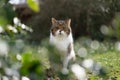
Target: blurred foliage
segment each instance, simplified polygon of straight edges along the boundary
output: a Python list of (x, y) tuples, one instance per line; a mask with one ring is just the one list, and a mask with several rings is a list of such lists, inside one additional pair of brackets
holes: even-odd
[(112, 33), (112, 37), (113, 36), (119, 40), (120, 40), (120, 14), (119, 13), (117, 14), (116, 15), (113, 21), (111, 27), (113, 28), (111, 29), (110, 29)]
[(4, 27), (8, 24), (13, 22), (12, 21), (12, 20), (15, 15), (15, 13), (12, 8), (12, 5), (8, 4), (7, 1), (8, 0), (1, 0), (0, 3), (0, 25)]
[(29, 27), (22, 23), (21, 22), (16, 16), (15, 18), (16, 15), (14, 9), (12, 5), (8, 3), (8, 0), (1, 0), (0, 3), (0, 34), (1, 38), (13, 39), (13, 40), (17, 38), (21, 38), (24, 37), (25, 38), (27, 34), (32, 32), (33, 30)]
[(105, 39), (118, 40), (120, 40), (120, 13), (116, 13), (116, 14), (114, 18), (111, 22), (111, 24), (107, 25), (102, 25), (100, 31), (101, 29), (101, 33), (105, 36), (107, 37)]
[[(49, 44), (49, 40), (47, 39), (43, 39), (40, 44), (36, 43), (33, 40), (31, 44), (28, 40), (29, 35), (32, 31), (35, 36), (33, 38), (37, 37), (42, 36), (44, 37), (49, 33), (49, 29), (50, 19), (52, 17), (60, 18), (61, 19), (71, 17), (73, 21), (72, 26), (74, 25), (76, 27), (72, 30), (75, 31), (74, 34), (76, 36), (82, 34), (84, 30), (87, 34), (90, 31), (89, 35), (93, 34), (100, 38), (100, 35), (96, 34), (94, 34), (98, 31), (98, 27), (102, 27), (102, 29), (100, 29), (102, 34), (106, 36), (114, 36), (118, 39), (114, 42), (107, 39), (102, 42), (99, 41), (95, 39), (94, 40), (88, 37), (84, 37), (78, 38), (75, 42), (75, 51), (77, 56), (77, 60), (74, 62), (70, 62), (70, 66), (75, 63), (82, 65), (83, 60), (91, 59), (94, 63), (94, 64), (91, 71), (85, 68), (85, 70), (89, 79), (90, 80), (97, 80), (101, 79), (106, 80), (119, 80), (120, 78), (120, 62), (119, 64), (120, 60), (119, 58), (120, 54), (120, 33), (119, 35), (120, 29), (120, 20), (119, 15), (116, 15), (113, 20), (114, 12), (120, 11), (119, 10), (119, 1), (115, 0), (108, 0), (110, 1), (102, 0), (91, 1), (85, 0), (77, 0), (73, 1), (71, 0), (67, 1), (55, 0), (48, 1), (50, 0), (44, 0), (41, 4), (41, 9), (40, 16), (37, 16), (37, 22), (36, 19), (29, 19), (33, 21), (29, 24), (32, 25), (34, 30), (35, 30), (35, 34), (33, 31), (30, 27), (25, 25), (26, 24), (23, 24), (19, 18), (17, 18), (12, 6), (9, 4), (7, 0), (1, 0), (0, 3), (0, 80), (47, 80), (45, 79), (50, 78), (53, 80), (76, 80), (75, 76), (70, 69), (70, 67), (69, 68), (70, 71), (68, 75), (63, 75), (61, 72), (62, 65), (61, 58), (58, 51), (53, 46)], [(37, 7), (33, 7), (31, 1), (29, 5), (33, 10), (37, 11), (39, 6), (34, 3)], [(108, 8), (108, 12), (102, 10), (105, 9)], [(40, 33), (39, 34), (38, 31), (36, 36), (36, 31), (37, 29)], [(108, 25), (110, 20), (111, 25)], [(38, 25), (41, 27), (33, 27), (36, 26)], [(78, 28), (79, 25), (83, 25), (82, 26)], [(104, 22), (104, 26), (102, 25)], [(45, 30), (46, 32), (42, 31)], [(105, 31), (108, 30), (107, 32)], [(42, 39), (41, 37), (39, 38)]]

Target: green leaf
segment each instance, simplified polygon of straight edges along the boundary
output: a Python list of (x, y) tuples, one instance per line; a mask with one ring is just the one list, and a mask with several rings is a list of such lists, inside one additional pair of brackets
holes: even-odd
[(40, 11), (39, 4), (37, 1), (33, 0), (27, 0), (27, 3), (30, 8), (36, 12), (39, 12)]
[(8, 22), (6, 18), (4, 16), (0, 16), (0, 26), (4, 27), (5, 26), (6, 26)]

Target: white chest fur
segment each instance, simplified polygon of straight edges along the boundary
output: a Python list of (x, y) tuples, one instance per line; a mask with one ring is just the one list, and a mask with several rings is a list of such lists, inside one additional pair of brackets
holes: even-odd
[[(72, 34), (70, 33), (68, 36), (65, 37), (65, 36), (53, 36), (52, 33), (50, 34), (50, 42), (52, 45), (56, 46), (56, 48), (58, 48), (58, 50), (62, 51), (63, 53), (60, 54), (62, 55), (61, 60), (63, 61), (63, 69), (62, 69), (62, 72), (63, 74), (67, 74), (69, 72), (67, 68), (68, 67), (68, 64), (71, 59), (75, 60), (75, 53), (72, 45), (70, 49), (72, 50), (70, 52), (68, 51), (69, 50), (69, 48), (68, 48), (70, 44), (73, 44), (73, 38), (72, 38)], [(69, 52), (69, 53), (68, 52)], [(69, 54), (69, 55), (68, 54)]]
[(58, 48), (58, 50), (66, 52), (69, 45), (69, 44), (73, 43), (73, 40), (71, 32), (67, 37), (57, 36), (57, 37), (52, 35), (51, 33), (50, 36), (50, 43), (54, 45)]

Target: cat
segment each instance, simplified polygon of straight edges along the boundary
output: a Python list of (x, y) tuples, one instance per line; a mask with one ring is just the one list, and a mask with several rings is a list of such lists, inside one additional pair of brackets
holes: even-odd
[(75, 59), (75, 53), (73, 43), (72, 31), (70, 26), (71, 20), (72, 19), (62, 20), (56, 20), (55, 18), (51, 18), (52, 24), (52, 26), (50, 32), (50, 44), (54, 45), (61, 53), (59, 54), (61, 54), (61, 58), (64, 58), (61, 60), (63, 60), (63, 64), (61, 65), (63, 65), (62, 72), (63, 74), (67, 74), (69, 72), (68, 67), (68, 65), (69, 61), (73, 59), (74, 61)]

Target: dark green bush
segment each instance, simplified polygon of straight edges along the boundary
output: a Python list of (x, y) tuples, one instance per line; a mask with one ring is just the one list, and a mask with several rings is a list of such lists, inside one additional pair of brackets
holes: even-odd
[(39, 13), (35, 14), (34, 13), (32, 17), (28, 17), (29, 20), (26, 21), (26, 18), (24, 14), (21, 13), (23, 12), (22, 9), (18, 15), (19, 15), (23, 16), (21, 17), (23, 22), (25, 21), (28, 24), (33, 27), (34, 31), (34, 33), (32, 33), (32, 35), (31, 39), (36, 40), (40, 40), (44, 38), (49, 36), (49, 30), (51, 26), (51, 18), (54, 17), (57, 19), (62, 19), (71, 18), (72, 20), (71, 27), (72, 25), (73, 33), (74, 37), (77, 38), (80, 36), (89, 36), (95, 39), (103, 40), (105, 38), (103, 34), (101, 34), (100, 29), (101, 25), (106, 24), (104, 25), (109, 25), (113, 19), (115, 15), (115, 13), (120, 11), (120, 1), (118, 0), (73, 0), (63, 0), (65, 1), (57, 0), (49, 0), (51, 1), (45, 0), (40, 0), (40, 7), (41, 9)]

